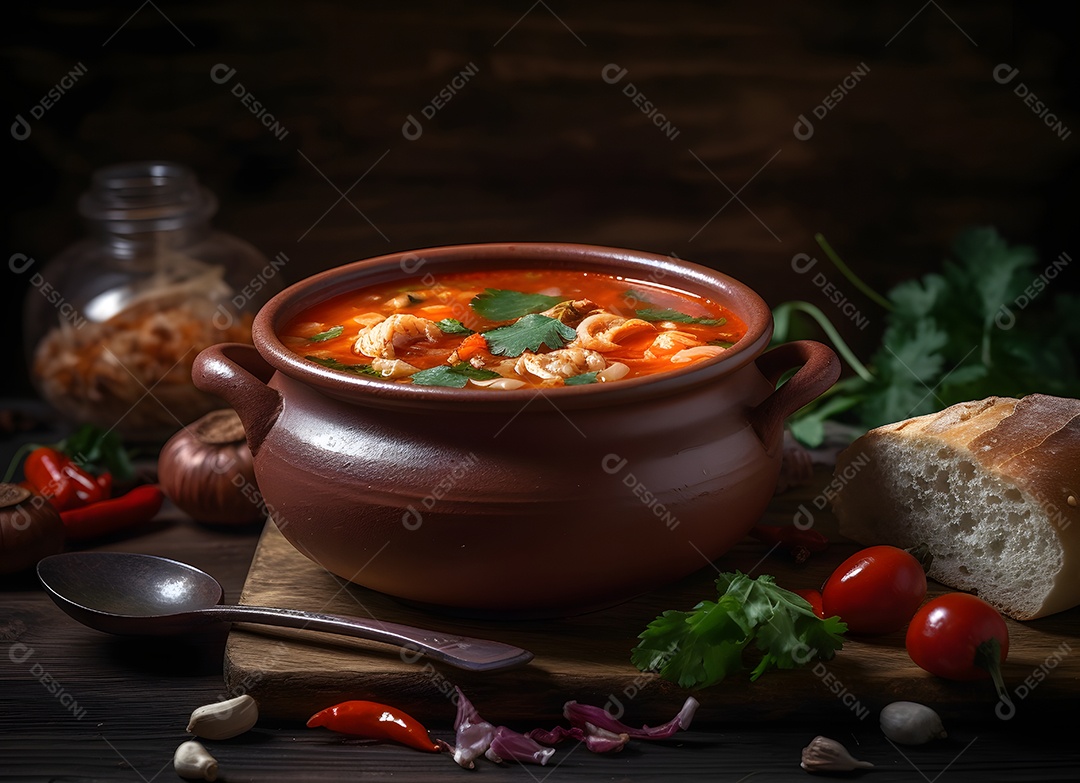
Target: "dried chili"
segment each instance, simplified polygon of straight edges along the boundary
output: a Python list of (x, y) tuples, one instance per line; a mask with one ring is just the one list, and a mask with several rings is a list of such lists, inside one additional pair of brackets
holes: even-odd
[(351, 700), (327, 708), (313, 715), (307, 722), (308, 728), (321, 726), (340, 733), (371, 739), (394, 741), (422, 751), (437, 752), (444, 749), (429, 737), (427, 730), (415, 719), (398, 709), (373, 701)]

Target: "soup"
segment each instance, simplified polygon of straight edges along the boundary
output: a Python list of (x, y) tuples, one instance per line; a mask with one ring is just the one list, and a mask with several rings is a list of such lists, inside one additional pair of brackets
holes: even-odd
[(302, 357), (332, 369), (396, 383), (496, 390), (568, 386), (615, 382), (680, 368), (718, 356), (745, 334), (745, 324), (733, 313), (713, 300), (652, 283), (604, 274), (543, 270), (504, 270), (426, 276), (357, 290), (314, 305), (291, 320), (279, 334), (284, 344)]

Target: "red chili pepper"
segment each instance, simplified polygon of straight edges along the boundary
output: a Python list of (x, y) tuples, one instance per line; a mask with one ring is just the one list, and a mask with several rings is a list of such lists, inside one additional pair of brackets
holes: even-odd
[(70, 464), (70, 458), (51, 447), (37, 447), (27, 455), (23, 469), (27, 480), (36, 488), (37, 492), (49, 499), (57, 510), (62, 511), (71, 507), (78, 502), (75, 485), (64, 469)]
[(779, 526), (758, 524), (751, 529), (750, 534), (753, 538), (763, 542), (781, 546), (793, 555), (797, 563), (805, 562), (811, 553), (823, 551), (828, 545), (828, 539), (821, 533), (813, 529), (802, 529), (791, 526)]
[(140, 485), (123, 496), (60, 512), (69, 539), (79, 540), (92, 538), (121, 531), (150, 521), (160, 509), (164, 498), (162, 491), (158, 485)]
[(307, 727), (323, 726), (333, 731), (365, 738), (394, 741), (423, 751), (439, 752), (442, 748), (431, 740), (426, 729), (416, 720), (400, 710), (377, 702), (354, 700), (346, 701), (318, 712), (307, 721)]

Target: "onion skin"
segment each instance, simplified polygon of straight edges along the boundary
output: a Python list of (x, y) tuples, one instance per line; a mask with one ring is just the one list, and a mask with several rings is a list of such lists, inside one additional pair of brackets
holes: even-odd
[(163, 446), (158, 459), (158, 480), (165, 495), (181, 510), (198, 521), (223, 525), (241, 525), (256, 522), (264, 516), (265, 508), (257, 491), (252, 457), (237, 416), (231, 409), (210, 413), (177, 433)]
[(17, 485), (0, 483), (0, 574), (13, 574), (32, 568), (41, 558), (62, 552), (65, 541), (65, 529), (59, 513), (44, 497)]

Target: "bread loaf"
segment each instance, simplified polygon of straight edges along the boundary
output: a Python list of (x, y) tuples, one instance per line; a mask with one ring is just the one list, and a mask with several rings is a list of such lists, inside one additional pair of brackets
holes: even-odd
[(835, 475), (845, 478), (832, 499), (842, 534), (863, 544), (890, 544), (905, 548), (925, 542), (934, 557), (928, 576), (958, 590), (973, 591), (1007, 615), (1020, 620), (1034, 619), (1080, 605), (1080, 400), (1030, 394), (1020, 400), (996, 397), (954, 405), (940, 412), (883, 426), (866, 433), (839, 455)]

